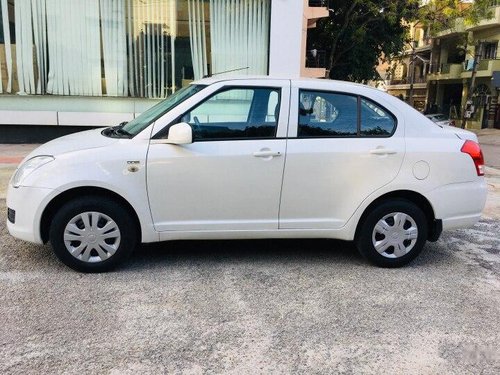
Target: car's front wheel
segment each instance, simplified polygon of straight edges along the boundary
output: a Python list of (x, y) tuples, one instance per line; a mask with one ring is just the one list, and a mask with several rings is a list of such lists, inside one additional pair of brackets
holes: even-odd
[(50, 229), (50, 241), (55, 254), (64, 264), (78, 271), (85, 272), (105, 272), (115, 267), (126, 259), (131, 254), (137, 243), (137, 229), (129, 212), (116, 202), (96, 196), (88, 196), (73, 200), (62, 206), (54, 216)]
[(405, 265), (417, 257), (422, 250), (427, 239), (428, 231), (428, 226), (426, 217), (422, 210), (412, 202), (402, 199), (395, 199), (383, 202), (370, 211), (359, 228), (356, 240), (358, 249), (363, 256), (375, 265), (383, 267), (397, 267)]

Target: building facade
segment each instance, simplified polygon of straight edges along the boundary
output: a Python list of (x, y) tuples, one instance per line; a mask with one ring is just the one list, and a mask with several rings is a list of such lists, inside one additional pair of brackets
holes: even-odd
[(422, 112), (442, 113), (460, 123), (462, 116), (462, 111), (466, 104), (472, 73), (474, 57), (477, 53), (478, 61), (475, 88), (472, 94), (472, 116), (467, 122), (467, 127), (477, 129), (491, 127), (500, 128), (500, 109), (498, 102), (500, 83), (500, 52), (497, 47), (500, 36), (500, 1), (493, 0), (491, 4), (491, 17), (471, 26), (465, 26), (462, 20), (458, 20), (454, 28), (443, 32), (430, 39), (424, 29), (417, 23), (411, 25), (411, 35), (414, 45), (405, 50), (401, 57), (393, 62), (390, 78), (388, 82), (388, 92), (405, 100)]
[(220, 74), (299, 76), (325, 77), (325, 68), (305, 69), (307, 27), (313, 27), (318, 17), (329, 16), (325, 1), (268, 0), (0, 0), (0, 142), (10, 132), (17, 132), (21, 125), (34, 131), (39, 127), (107, 126), (130, 120), (156, 102), (195, 80), (207, 75)]
[(425, 28), (417, 22), (410, 25), (410, 38), (411, 42), (406, 44), (405, 49), (400, 57), (392, 63), (389, 73), (387, 85), (387, 91), (391, 94), (400, 98), (406, 101), (420, 111), (425, 111), (427, 100), (427, 76), (430, 70), (431, 50), (432, 41), (428, 36)]

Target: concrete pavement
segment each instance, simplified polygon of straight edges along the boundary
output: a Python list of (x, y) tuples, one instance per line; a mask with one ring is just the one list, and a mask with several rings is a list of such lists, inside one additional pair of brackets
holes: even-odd
[[(422, 374), (500, 374), (500, 329), (500, 241), (499, 170), (489, 167), (486, 171), (490, 190), (485, 217), (474, 228), (447, 232), (435, 243), (427, 243), (421, 256), (408, 267), (400, 269), (382, 269), (369, 266), (348, 242), (321, 240), (249, 241), (188, 241), (149, 245), (138, 249), (127, 264), (115, 273), (87, 275), (74, 272), (58, 262), (48, 245), (40, 246), (16, 240), (6, 232), (5, 199), (0, 200), (0, 374), (64, 373), (69, 374), (153, 374), (164, 373), (187, 374), (272, 374), (277, 373)], [(4, 187), (19, 160), (35, 146), (0, 146), (0, 186)]]

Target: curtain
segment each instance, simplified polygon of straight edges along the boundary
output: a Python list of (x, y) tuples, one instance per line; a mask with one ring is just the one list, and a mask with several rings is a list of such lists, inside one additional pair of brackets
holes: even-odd
[[(163, 98), (176, 90), (176, 43), (178, 23), (178, 0), (14, 0), (14, 16), (16, 35), (15, 47), (16, 51), (15, 67), (12, 62), (14, 53), (9, 30), (8, 0), (0, 0), (2, 25), (5, 42), (6, 85), (0, 84), (0, 91), (11, 92), (16, 69), (19, 93), (94, 96), (128, 96), (154, 98)], [(208, 74), (209, 62), (212, 74), (238, 69), (240, 74), (266, 74), (268, 62), (270, 0), (183, 0), (187, 6), (190, 46), (194, 77), (198, 79)]]
[[(5, 58), (6, 63), (7, 79), (6, 92), (11, 94), (12, 88), (12, 58), (11, 43), (10, 28), (8, 14), (8, 5), (7, 0), (0, 0), (1, 13), (2, 19), (1, 19), (3, 35), (4, 40)], [(0, 68), (0, 93), (3, 93), (3, 81)]]
[(36, 57), (37, 72), (36, 89), (36, 94), (41, 94), (46, 92), (47, 81), (48, 59), (47, 38), (46, 27), (47, 29), (46, 16), (46, 0), (33, 0), (31, 4), (32, 8), (32, 18), (34, 42)]
[(102, 95), (101, 76), (101, 56), (100, 37), (99, 0), (72, 1), (62, 0), (46, 0), (46, 14), (47, 36), (46, 42), (48, 46), (49, 66), (47, 88), (46, 93), (62, 95), (92, 95), (97, 96)]
[(195, 79), (199, 79), (208, 74), (207, 63), (207, 48), (206, 33), (205, 10), (205, 0), (188, 0), (189, 20), (190, 42), (194, 76)]
[(31, 21), (32, 16), (31, 11), (31, 0), (16, 0), (14, 4), (15, 6), (15, 20), (16, 42), (16, 59), (19, 88), (19, 93), (24, 94), (32, 94), (36, 93), (36, 89), (34, 80), (33, 37), (33, 25)]
[(175, 40), (177, 32), (177, 11), (176, 0), (126, 0), (127, 20), (127, 38), (126, 43), (128, 51), (128, 73), (129, 77), (128, 86), (131, 95), (136, 96), (155, 98), (163, 98), (175, 90)]
[(106, 86), (106, 92), (108, 96), (126, 96), (128, 91), (127, 62), (127, 52), (126, 45), (127, 41), (125, 15), (126, 15), (125, 0), (100, 0), (101, 22), (102, 44), (104, 67), (104, 74)]
[(238, 74), (244, 74), (263, 75), (267, 74), (268, 66), (269, 33), (270, 15), (270, 0), (210, 0), (210, 23), (211, 45), (211, 66), (212, 74), (239, 69)]

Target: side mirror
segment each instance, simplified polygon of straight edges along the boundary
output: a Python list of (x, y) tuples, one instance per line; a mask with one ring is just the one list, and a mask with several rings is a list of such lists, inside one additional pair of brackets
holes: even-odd
[(168, 137), (165, 141), (165, 143), (182, 145), (183, 144), (191, 144), (193, 141), (193, 134), (191, 126), (188, 123), (182, 122), (177, 124), (172, 125), (169, 130)]

